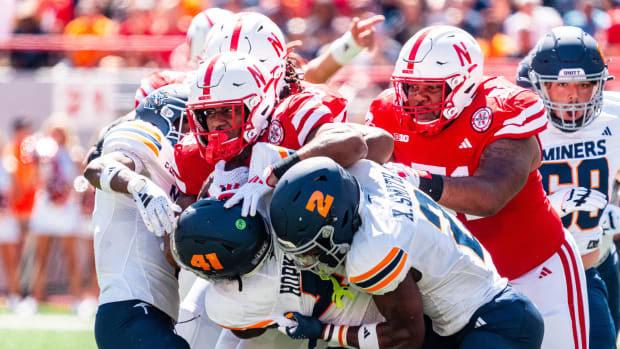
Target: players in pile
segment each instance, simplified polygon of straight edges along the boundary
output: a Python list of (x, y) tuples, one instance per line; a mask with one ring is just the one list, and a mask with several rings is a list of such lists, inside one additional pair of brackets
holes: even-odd
[[(194, 204), (179, 217), (178, 227), (171, 238), (175, 260), (185, 268), (193, 271), (201, 277), (213, 281), (206, 294), (208, 316), (222, 326), (230, 329), (240, 337), (245, 338), (237, 348), (308, 348), (308, 342), (295, 341), (280, 333), (274, 328), (279, 324), (293, 324), (283, 316), (283, 312), (294, 311), (310, 316), (316, 316), (325, 321), (351, 325), (359, 325), (365, 322), (384, 321), (370, 295), (358, 290), (343, 288), (335, 277), (323, 279), (308, 271), (298, 271), (293, 260), (274, 245), (265, 217), (269, 217), (263, 210), (255, 216), (242, 217), (240, 205), (228, 209), (224, 208), (224, 201), (207, 198)], [(228, 342), (220, 340), (216, 348), (227, 348)]]
[(419, 188), (443, 206), (456, 211), (459, 219), (489, 251), (500, 275), (507, 277), (512, 285), (535, 303), (545, 320), (544, 348), (587, 348), (589, 321), (584, 270), (575, 242), (564, 229), (557, 213), (552, 209), (541, 184), (541, 176), (538, 170), (542, 154), (537, 136), (547, 125), (543, 103), (535, 93), (520, 88), (502, 78), (483, 76), (483, 56), (477, 41), (461, 29), (449, 26), (431, 26), (420, 31), (405, 44), (396, 63), (392, 77), (394, 88), (386, 90), (372, 103), (366, 122), (386, 130), (395, 137), (394, 159), (419, 171)]

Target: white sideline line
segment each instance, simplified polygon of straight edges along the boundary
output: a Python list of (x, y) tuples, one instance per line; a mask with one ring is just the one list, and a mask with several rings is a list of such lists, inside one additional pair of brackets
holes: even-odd
[(75, 331), (94, 330), (94, 319), (90, 320), (85, 320), (73, 315), (39, 314), (27, 317), (21, 317), (14, 314), (0, 314), (0, 330), (4, 329), (21, 330), (48, 330)]

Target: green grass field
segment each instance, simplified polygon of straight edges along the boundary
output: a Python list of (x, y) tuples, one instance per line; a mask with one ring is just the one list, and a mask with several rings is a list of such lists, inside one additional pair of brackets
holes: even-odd
[(93, 330), (79, 331), (33, 330), (29, 329), (17, 330), (0, 329), (0, 348), (5, 349), (31, 349), (35, 348), (66, 349), (97, 349), (95, 342)]
[(36, 349), (41, 348), (48, 349), (96, 349), (93, 329), (94, 319), (82, 319), (72, 313), (67, 305), (44, 303), (39, 305), (39, 313), (30, 317), (22, 317), (12, 314), (6, 306), (0, 305), (0, 349)]

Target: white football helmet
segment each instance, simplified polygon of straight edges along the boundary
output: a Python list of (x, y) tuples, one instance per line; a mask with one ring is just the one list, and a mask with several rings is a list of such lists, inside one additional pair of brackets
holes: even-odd
[[(477, 90), (483, 79), (483, 54), (479, 45), (473, 37), (463, 30), (452, 26), (440, 25), (422, 29), (406, 42), (401, 50), (392, 75), (396, 96), (395, 105), (401, 117), (401, 125), (414, 132), (429, 134), (437, 134), (451, 121), (457, 117), (465, 107), (471, 103)], [(408, 97), (408, 89), (411, 85), (424, 83), (441, 86), (444, 93), (442, 101), (438, 103), (414, 106), (409, 104)], [(418, 120), (418, 115), (437, 111), (440, 117), (431, 121), (424, 121)]]
[(277, 98), (285, 84), (284, 79), (286, 68), (286, 58), (287, 52), (285, 39), (279, 27), (267, 17), (259, 13), (243, 12), (237, 14), (231, 19), (214, 28), (210, 31), (205, 44), (205, 57), (211, 57), (222, 52), (238, 51), (253, 55), (263, 64), (274, 79), (274, 85), (269, 87)]
[(233, 17), (233, 13), (227, 10), (218, 8), (211, 8), (201, 12), (193, 18), (187, 32), (186, 39), (190, 49), (190, 61), (196, 64), (203, 59), (203, 51), (207, 36), (210, 30), (214, 27), (217, 22), (226, 21)]
[[(208, 163), (214, 164), (220, 160), (229, 160), (235, 157), (246, 147), (254, 143), (267, 127), (276, 102), (272, 94), (268, 91), (272, 79), (266, 69), (255, 57), (239, 52), (229, 52), (216, 55), (205, 61), (200, 63), (195, 81), (191, 85), (190, 95), (187, 103), (191, 129), (197, 141), (201, 154)], [(208, 111), (213, 108), (231, 108), (233, 113), (232, 122), (233, 126), (229, 129), (223, 130), (209, 130), (207, 126), (207, 117)], [(235, 124), (235, 109), (243, 110), (242, 121), (239, 125)], [(229, 134), (237, 129), (241, 129), (241, 136), (229, 139)]]

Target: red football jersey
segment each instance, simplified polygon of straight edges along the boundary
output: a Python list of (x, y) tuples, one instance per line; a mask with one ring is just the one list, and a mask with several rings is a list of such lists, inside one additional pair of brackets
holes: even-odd
[(184, 136), (174, 149), (174, 157), (173, 172), (175, 176), (176, 184), (179, 191), (187, 195), (198, 195), (203, 184), (209, 175), (213, 171), (214, 166), (209, 164), (202, 158), (195, 138), (192, 133)]
[[(547, 122), (542, 102), (535, 93), (520, 88), (501, 78), (490, 78), (483, 82), (474, 100), (456, 119), (437, 135), (429, 136), (408, 132), (400, 127), (398, 115), (393, 106), (395, 95), (393, 90), (385, 90), (371, 105), (365, 121), (369, 125), (380, 127), (393, 134), (395, 141), (394, 155), (397, 162), (438, 174), (452, 177), (473, 175), (478, 166), (481, 154), (488, 144), (502, 138), (524, 138), (534, 136), (546, 128)], [(495, 215), (485, 218), (457, 213), (458, 217), (489, 251), (500, 274), (510, 279), (514, 279), (542, 263), (559, 249), (565, 238), (560, 218), (551, 206), (542, 187), (540, 174), (537, 169), (531, 173), (523, 189)]]
[(148, 75), (141, 80), (140, 86), (136, 92), (135, 97), (135, 107), (137, 107), (142, 100), (150, 93), (161, 87), (171, 84), (178, 83), (183, 83), (188, 77), (188, 73), (177, 71), (165, 70), (163, 71), (155, 72)]
[[(266, 131), (259, 138), (259, 142), (267, 142), (285, 147), (293, 150), (297, 150), (306, 143), (308, 134), (323, 124), (333, 122), (334, 118), (331, 111), (318, 96), (308, 91), (304, 91), (285, 98), (276, 107), (273, 118)], [(195, 138), (191, 135), (187, 135), (175, 148), (175, 175), (178, 189), (186, 195), (198, 195), (203, 184), (213, 170), (213, 166), (207, 164), (201, 156)], [(336, 106), (337, 97), (334, 96), (332, 105)], [(346, 100), (342, 98), (341, 102)]]

